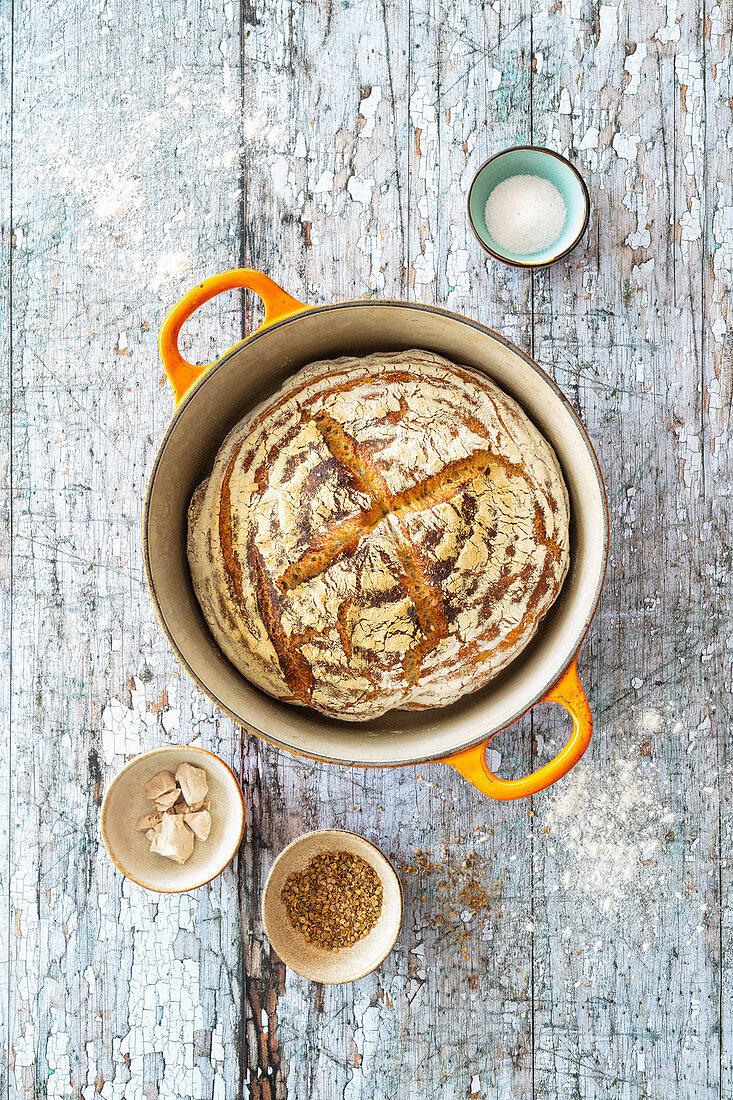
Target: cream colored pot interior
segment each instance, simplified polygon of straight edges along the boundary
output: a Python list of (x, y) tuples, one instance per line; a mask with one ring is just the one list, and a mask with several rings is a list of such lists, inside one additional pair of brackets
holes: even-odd
[[(386, 302), (361, 302), (315, 308), (265, 329), (231, 351), (210, 370), (185, 399), (172, 420), (152, 471), (145, 511), (146, 566), (162, 624), (180, 658), (203, 690), (236, 720), (280, 746), (302, 754), (348, 764), (389, 765), (444, 757), (475, 743), (515, 720), (553, 685), (577, 651), (596, 606), (605, 568), (607, 521), (603, 483), (587, 436), (574, 411), (544, 373), (523, 354), (480, 325), (433, 308)], [(530, 645), (493, 683), (449, 708), (414, 712), (394, 711), (370, 723), (340, 723), (303, 708), (278, 703), (251, 685), (224, 657), (209, 632), (192, 589), (186, 555), (186, 519), (188, 503), (196, 486), (210, 471), (216, 453), (227, 431), (258, 401), (275, 391), (287, 376), (309, 362), (325, 357), (421, 347), (482, 370), (517, 400), (554, 447), (563, 469), (571, 500), (571, 566), (561, 594)]]

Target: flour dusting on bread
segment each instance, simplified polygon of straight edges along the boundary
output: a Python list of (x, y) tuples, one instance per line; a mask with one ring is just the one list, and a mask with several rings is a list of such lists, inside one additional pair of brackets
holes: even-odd
[(249, 680), (281, 701), (309, 706), (340, 720), (369, 720), (393, 708), (444, 707), (487, 683), (526, 647), (561, 588), (569, 563), (569, 508), (566, 488), (554, 451), (516, 403), (483, 374), (426, 351), (414, 350), (312, 363), (290, 378), (278, 393), (244, 417), (223, 442), (209, 477), (195, 492), (189, 512), (188, 556), (195, 591), (212, 633), (225, 654)]

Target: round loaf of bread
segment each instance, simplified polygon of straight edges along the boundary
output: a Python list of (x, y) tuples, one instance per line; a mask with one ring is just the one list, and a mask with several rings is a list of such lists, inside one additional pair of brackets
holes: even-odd
[(561, 470), (551, 447), (515, 402), (482, 374), (426, 351), (414, 350), (316, 362), (293, 375), (276, 395), (246, 415), (229, 434), (218, 452), (211, 475), (195, 492), (189, 511), (188, 554), (194, 589), (212, 633), (229, 660), (255, 685), (284, 702), (308, 706), (339, 720), (370, 720), (393, 708), (442, 707), (483, 686), (524, 649), (560, 591), (569, 563), (569, 505)]

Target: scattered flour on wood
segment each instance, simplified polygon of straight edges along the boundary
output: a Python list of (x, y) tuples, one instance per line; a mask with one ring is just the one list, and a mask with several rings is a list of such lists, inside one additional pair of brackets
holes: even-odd
[[(607, 912), (622, 908), (625, 900), (641, 893), (652, 893), (664, 884), (666, 861), (662, 858), (675, 819), (666, 802), (656, 766), (645, 755), (635, 755), (601, 767), (581, 762), (555, 789), (556, 793), (539, 817), (540, 835), (547, 843), (551, 852), (561, 853), (563, 873), (561, 886), (592, 898)], [(659, 731), (664, 719), (655, 711), (646, 711), (639, 719), (640, 732)]]
[(643, 713), (641, 720), (641, 724), (642, 728), (648, 731), (657, 732), (662, 728), (664, 721), (663, 717), (657, 710), (648, 710)]
[[(210, 270), (217, 265), (210, 255), (210, 225), (217, 225), (216, 240), (237, 248), (239, 193), (233, 192), (228, 203), (221, 205), (219, 177), (224, 168), (232, 174), (242, 157), (243, 141), (239, 74), (225, 63), (213, 75), (207, 68), (168, 72), (166, 85), (145, 99), (140, 94), (136, 66), (117, 74), (112, 95), (80, 111), (74, 96), (47, 111), (39, 109), (33, 151), (41, 172), (55, 184), (49, 215), (73, 230), (73, 261), (95, 277), (100, 268), (119, 275), (132, 296), (146, 302), (151, 294), (167, 303), (175, 299), (179, 284), (190, 281), (193, 273)], [(120, 312), (129, 312), (126, 300), (120, 303)]]
[(127, 179), (118, 177), (113, 173), (109, 173), (106, 180), (98, 185), (96, 197), (93, 202), (94, 211), (100, 223), (105, 223), (125, 216), (135, 209), (139, 209), (145, 202), (144, 196), (140, 194), (140, 182), (137, 178)]
[(156, 275), (149, 284), (149, 289), (158, 290), (169, 280), (174, 279), (181, 280), (193, 271), (193, 261), (190, 254), (181, 250), (163, 253), (158, 261)]

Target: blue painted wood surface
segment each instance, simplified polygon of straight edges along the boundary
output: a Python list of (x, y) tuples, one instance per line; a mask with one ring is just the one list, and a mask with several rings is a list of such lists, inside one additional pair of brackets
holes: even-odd
[[(9, 1097), (388, 1098), (707, 1100), (733, 1096), (729, 881), (731, 852), (731, 285), (733, 278), (730, 3), (467, 2), (234, 2), (170, 0), (139, 13), (122, 0), (41, 0), (0, 9), (2, 285), (3, 530), (3, 709), (0, 847), (2, 890), (0, 1091)], [(202, 276), (242, 264), (261, 268), (306, 302), (378, 295), (439, 303), (491, 325), (533, 354), (556, 378), (587, 423), (607, 478), (613, 543), (605, 595), (580, 660), (597, 723), (591, 750), (574, 775), (530, 803), (490, 804), (444, 766), (354, 772), (298, 760), (245, 737), (184, 676), (157, 626), (144, 581), (139, 529), (146, 476), (173, 405), (155, 350), (164, 312)], [(270, 951), (257, 909), (262, 882), (277, 852), (299, 832), (324, 825), (353, 828), (394, 855), (406, 887), (406, 919), (396, 949), (377, 973), (352, 986), (321, 989), (286, 971)], [(123, 881), (104, 856), (96, 824), (104, 784), (128, 755), (165, 741), (201, 741), (240, 771), (247, 802), (247, 833), (239, 859), (219, 880), (189, 896), (156, 898)], [(463, 208), (472, 173), (489, 154), (517, 142), (545, 144), (571, 157), (587, 177), (594, 205), (586, 244), (553, 270), (529, 276), (489, 262), (472, 239)], [(183, 335), (189, 357), (210, 362), (259, 321), (259, 303), (231, 295), (202, 309)], [(544, 707), (493, 742), (505, 776), (528, 770), (565, 732), (563, 720)]]

